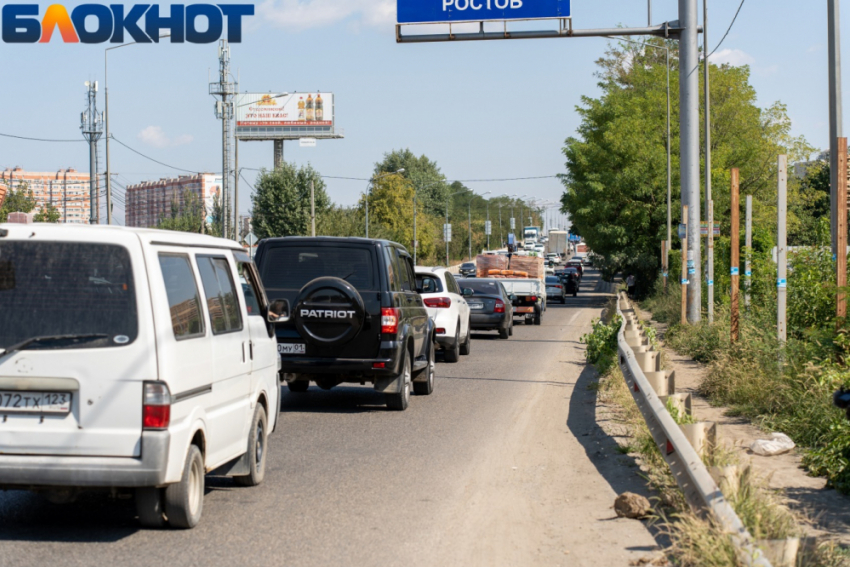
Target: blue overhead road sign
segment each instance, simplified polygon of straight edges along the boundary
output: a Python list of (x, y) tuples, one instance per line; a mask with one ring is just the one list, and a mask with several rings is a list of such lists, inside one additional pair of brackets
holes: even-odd
[(559, 18), (571, 18), (570, 0), (397, 0), (397, 23), (442, 23), (468, 21)]

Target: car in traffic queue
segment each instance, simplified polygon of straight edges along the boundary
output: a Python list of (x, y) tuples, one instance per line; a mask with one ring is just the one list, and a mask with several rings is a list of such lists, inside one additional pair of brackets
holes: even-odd
[(577, 271), (573, 268), (567, 268), (557, 274), (558, 277), (564, 287), (566, 295), (571, 295), (576, 298), (580, 287), (580, 280)]
[(557, 265), (561, 264), (562, 260), (559, 254), (555, 253), (547, 253), (545, 257), (545, 261), (547, 262), (551, 262), (556, 265)]
[(264, 239), (258, 245), (255, 259), (260, 276), (272, 301), (282, 298), (292, 306), (291, 320), (275, 327), (282, 371), (290, 393), (305, 393), (312, 382), (325, 391), (343, 383), (370, 384), (376, 391), (384, 393), (387, 408), (401, 412), (408, 408), (411, 392), (427, 396), (433, 392), (435, 364), (435, 327), (417, 290), (412, 258), (402, 245), (385, 240), (335, 237), (284, 237)]
[(459, 274), (463, 277), (475, 277), (477, 272), (476, 269), (476, 264), (473, 262), (467, 262), (461, 264), (459, 268)]
[(143, 527), (193, 528), (203, 513), (206, 471), (232, 477), (237, 485), (253, 486), (263, 482), (268, 456), (267, 436), (277, 426), (280, 402), (279, 365), (272, 323), (288, 318), (286, 302), (270, 305), (252, 261), (235, 241), (190, 233), (110, 226), (35, 224), (0, 224), (0, 446), (0, 489), (34, 490), (54, 502), (69, 502), (90, 489), (135, 495), (136, 512)]
[(552, 275), (547, 275), (545, 279), (547, 302), (557, 302), (562, 304), (566, 303), (566, 291), (562, 281), (559, 277)]
[(492, 278), (475, 278), (473, 279), (461, 279), (457, 281), (463, 290), (472, 290), (472, 295), (467, 297), (470, 310), (470, 325), (473, 330), (494, 330), (498, 332), (500, 339), (508, 339), (513, 333), (513, 308), (511, 299), (500, 280)]
[(566, 267), (570, 267), (575, 269), (578, 273), (579, 281), (583, 278), (583, 272), (584, 268), (581, 261), (574, 258), (567, 262)]
[(470, 310), (467, 299), (473, 293), (469, 288), (461, 289), (455, 278), (446, 268), (438, 267), (433, 268), (416, 266), (415, 273), (417, 290), (423, 299), (428, 314), (434, 323), (436, 342), (444, 353), (444, 361), (449, 362), (457, 362), (461, 355), (470, 355), (471, 348)]

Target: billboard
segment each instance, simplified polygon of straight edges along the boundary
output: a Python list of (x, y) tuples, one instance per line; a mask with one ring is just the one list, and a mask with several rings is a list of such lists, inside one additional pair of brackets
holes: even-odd
[(334, 117), (333, 94), (324, 92), (296, 93), (281, 94), (265, 93), (246, 93), (235, 95), (236, 137), (240, 139), (294, 139), (303, 138), (334, 137)]
[(571, 18), (571, 0), (397, 0), (397, 20), (398, 24), (409, 23), (446, 23), (493, 20), (498, 21), (520, 19)]

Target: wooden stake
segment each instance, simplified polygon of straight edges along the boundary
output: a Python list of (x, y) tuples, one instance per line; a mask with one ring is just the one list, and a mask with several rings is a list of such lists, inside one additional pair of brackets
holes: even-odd
[(847, 241), (848, 237), (847, 230), (847, 191), (848, 143), (847, 138), (838, 138), (838, 154), (837, 191), (836, 199), (837, 211), (836, 236), (837, 252), (836, 256), (837, 296), (837, 326), (843, 327), (847, 312), (846, 295), (842, 290), (847, 284)]
[[(687, 317), (687, 303), (688, 283), (687, 248), (688, 239), (687, 238), (687, 229), (685, 232), (686, 237), (682, 239), (681, 283), (681, 287), (682, 291), (681, 296), (681, 324), (685, 326), (688, 322)], [(687, 223), (688, 215), (688, 205), (683, 205), (682, 219)]]
[(734, 343), (738, 341), (739, 337), (739, 259), (740, 245), (739, 224), (740, 220), (739, 189), (739, 170), (734, 167), (731, 171), (730, 203), (731, 213), (731, 229), (730, 233), (731, 253), (730, 264), (731, 286), (731, 342)]

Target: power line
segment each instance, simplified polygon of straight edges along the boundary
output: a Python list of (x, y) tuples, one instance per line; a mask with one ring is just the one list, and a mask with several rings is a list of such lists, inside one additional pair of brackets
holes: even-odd
[(49, 142), (53, 142), (66, 143), (85, 142), (85, 139), (50, 139), (31, 137), (22, 136), (4, 133), (0, 133), (0, 137), (4, 137), (25, 140), (32, 141)]
[(707, 61), (717, 50), (721, 46), (733, 27), (738, 16), (745, 1), (746, 0), (741, 0), (741, 2), (735, 14), (735, 15), (726, 32), (718, 44), (715, 48), (706, 58)]
[(142, 157), (160, 165), (179, 171), (190, 173), (205, 173), (200, 171), (189, 170), (182, 168), (170, 165), (155, 159), (140, 152), (136, 150), (114, 137), (114, 135), (109, 136), (116, 142), (133, 152)]

